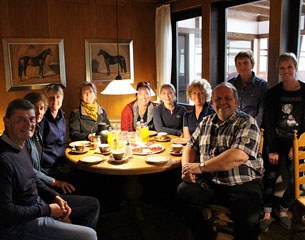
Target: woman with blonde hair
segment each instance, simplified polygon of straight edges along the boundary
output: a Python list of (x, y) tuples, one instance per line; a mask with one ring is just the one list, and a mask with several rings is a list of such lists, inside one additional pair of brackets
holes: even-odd
[(200, 79), (192, 81), (188, 86), (187, 89), (187, 96), (194, 104), (193, 109), (185, 113), (183, 119), (183, 138), (190, 138), (192, 134), (202, 120), (204, 116), (210, 115), (210, 114), (214, 113), (213, 107), (210, 103), (212, 91), (211, 86), (206, 79)]
[[(296, 75), (298, 66), (296, 56), (292, 53), (284, 53), (278, 57), (278, 71), (282, 81), (268, 91), (266, 105), (264, 115), (264, 119), (265, 137), (267, 145), (267, 156), (265, 160), (264, 189), (264, 217), (261, 221), (260, 227), (262, 232), (266, 232), (271, 222), (271, 213), (273, 211), (280, 221), (281, 226), (286, 229), (291, 229), (291, 221), (287, 213), (288, 209), (292, 206), (294, 199), (293, 167), (292, 154), (292, 149), (293, 131), (297, 130), (299, 135), (305, 132), (305, 83), (297, 79)], [(280, 171), (280, 170), (286, 168), (287, 174), (287, 186), (283, 195), (278, 202), (277, 206), (273, 206), (275, 201), (274, 196), (276, 180)]]
[(153, 120), (155, 128), (158, 132), (166, 132), (170, 134), (178, 136), (182, 136), (183, 120), (183, 116), (186, 111), (185, 107), (180, 105), (176, 103), (176, 91), (175, 87), (171, 84), (163, 84), (160, 89), (160, 96), (162, 103), (154, 108), (153, 113)]

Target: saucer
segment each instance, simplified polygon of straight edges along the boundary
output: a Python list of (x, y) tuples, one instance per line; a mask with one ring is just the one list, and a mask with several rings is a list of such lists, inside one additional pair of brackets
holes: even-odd
[(181, 150), (181, 151), (177, 153), (178, 152), (173, 152), (171, 148), (169, 148), (168, 151), (169, 151), (171, 155), (176, 156), (181, 156), (183, 152), (183, 150)]
[(109, 162), (113, 164), (119, 164), (124, 162), (129, 159), (129, 157), (125, 155), (124, 156), (121, 160), (117, 160), (113, 158), (115, 157), (111, 156), (109, 159)]
[(95, 153), (104, 155), (108, 155), (112, 152), (110, 150), (106, 152), (101, 152), (99, 149), (95, 151)]
[(190, 139), (182, 138), (178, 137), (180, 138), (176, 138), (172, 139), (172, 141), (171, 142), (175, 144), (179, 144), (186, 145), (189, 140)]
[(86, 149), (82, 151), (77, 150), (73, 148), (72, 148), (70, 152), (70, 154), (83, 154), (88, 152), (88, 150)]
[(149, 137), (156, 136), (157, 135), (157, 131), (151, 130), (149, 130)]
[(82, 144), (86, 146), (86, 147), (90, 146), (90, 141), (83, 140), (85, 141), (76, 141), (69, 143), (69, 145), (71, 148), (75, 148), (75, 145)]
[(104, 161), (104, 158), (99, 156), (91, 155), (87, 155), (89, 156), (85, 156), (80, 159), (79, 162), (85, 164), (98, 164)]
[(168, 137), (161, 139), (156, 136), (155, 139), (156, 141), (161, 142), (167, 142), (171, 140), (171, 139), (172, 138)]

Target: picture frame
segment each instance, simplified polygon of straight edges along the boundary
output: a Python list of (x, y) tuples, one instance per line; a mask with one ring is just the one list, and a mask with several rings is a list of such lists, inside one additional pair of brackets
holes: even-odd
[(27, 90), (43, 89), (50, 84), (60, 84), (66, 88), (65, 60), (64, 55), (64, 43), (63, 39), (43, 38), (2, 38), (6, 83), (6, 91)]
[(116, 40), (98, 39), (85, 39), (85, 45), (86, 67), (86, 82), (94, 82), (95, 84), (104, 83), (108, 83), (116, 78), (119, 72), (122, 77), (122, 80), (126, 82), (133, 83), (134, 81), (134, 74), (133, 51), (133, 40), (120, 40), (117, 42)]

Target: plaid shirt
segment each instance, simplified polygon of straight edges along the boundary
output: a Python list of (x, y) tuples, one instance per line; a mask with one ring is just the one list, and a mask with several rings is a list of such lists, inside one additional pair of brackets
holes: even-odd
[(188, 144), (189, 147), (200, 153), (200, 162), (208, 161), (210, 159), (229, 149), (238, 149), (243, 151), (250, 157), (247, 161), (239, 166), (227, 171), (212, 172), (207, 175), (211, 177), (211, 180), (217, 184), (221, 184), (231, 186), (254, 180), (263, 176), (263, 161), (261, 156), (258, 152), (260, 137), (260, 131), (254, 118), (242, 112), (238, 112), (236, 111), (228, 120), (218, 125), (218, 118), (216, 114), (205, 117), (193, 134)]

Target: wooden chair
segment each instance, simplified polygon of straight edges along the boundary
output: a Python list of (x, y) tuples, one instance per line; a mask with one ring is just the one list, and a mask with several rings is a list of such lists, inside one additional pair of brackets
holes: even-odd
[[(302, 133), (298, 139), (298, 134), (296, 130), (294, 131), (293, 148), (294, 173), (294, 183), (295, 197), (295, 201), (293, 207), (293, 212), (292, 227), (291, 232), (290, 239), (293, 239), (296, 234), (300, 232), (305, 232), (305, 228), (304, 225), (300, 227), (299, 225), (298, 227), (298, 221), (299, 223), (303, 214), (304, 217), (305, 211), (305, 196), (301, 196), (301, 193), (300, 188), (302, 184), (305, 184), (305, 133)], [(304, 210), (300, 212), (300, 208)]]
[[(220, 232), (232, 235), (234, 230), (234, 223), (232, 219), (231, 218), (231, 211), (226, 207), (222, 205), (214, 204), (209, 204), (204, 210), (204, 218), (209, 220), (217, 234)], [(261, 127), (260, 132), (261, 134), (259, 148), (259, 152), (261, 155), (263, 151), (264, 137), (264, 129), (262, 128)]]

